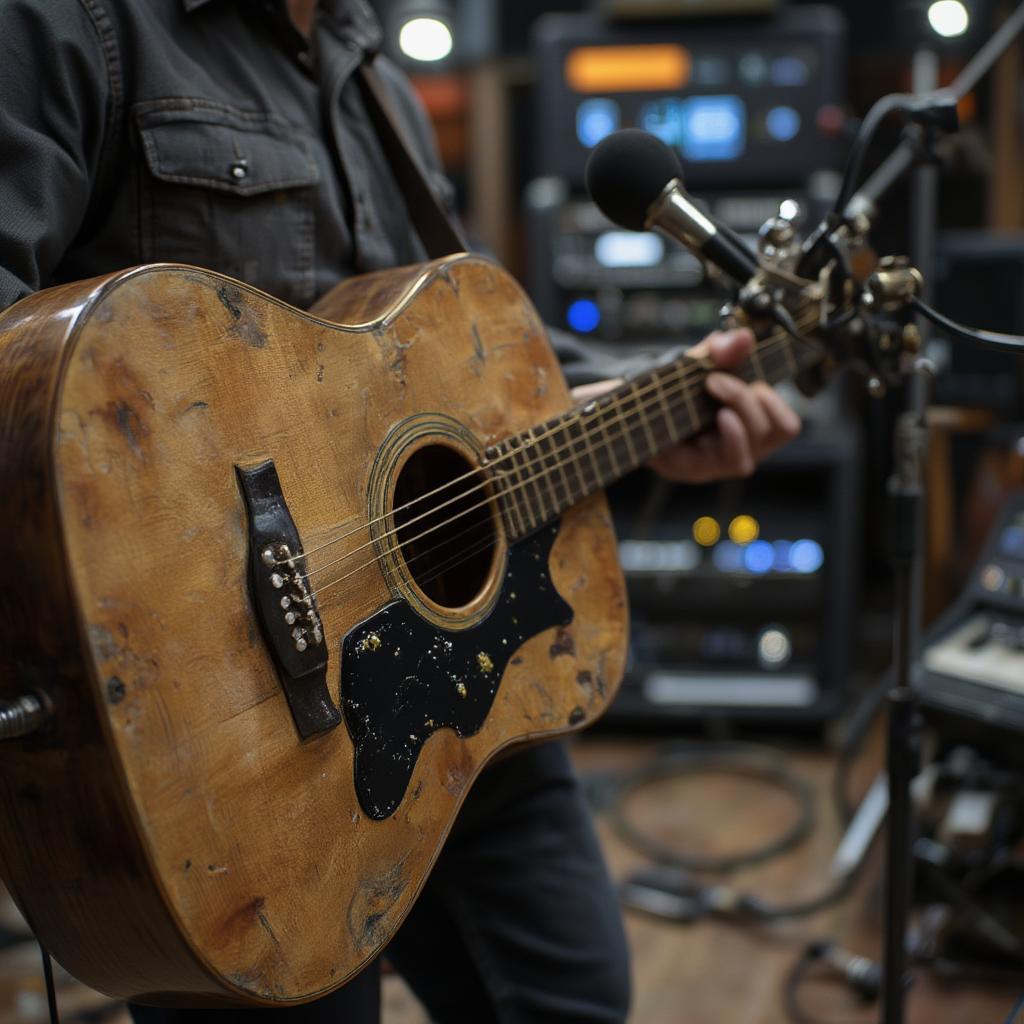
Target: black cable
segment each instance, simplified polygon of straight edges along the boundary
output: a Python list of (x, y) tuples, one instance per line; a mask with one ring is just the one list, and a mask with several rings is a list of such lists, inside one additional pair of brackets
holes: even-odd
[(811, 968), (817, 963), (819, 958), (815, 953), (815, 943), (805, 949), (788, 974), (783, 985), (782, 1001), (784, 1010), (792, 1024), (824, 1024), (819, 1019), (813, 1018), (804, 1011), (799, 1002), (799, 994), (800, 988)]
[(39, 948), (42, 956), (44, 977), (49, 1011), (50, 1024), (59, 1024), (59, 1019), (51, 956), (40, 941)]
[[(835, 977), (844, 981), (857, 995), (865, 1005), (876, 1001), (881, 991), (882, 981), (881, 969), (876, 963), (864, 957), (852, 954), (829, 941), (815, 941), (806, 946), (784, 981), (782, 995), (783, 1007), (792, 1024), (825, 1024), (819, 1020), (811, 1017), (802, 1007), (799, 1000), (799, 991), (811, 968), (819, 964), (832, 971)], [(909, 977), (904, 979), (904, 984), (909, 987)]]
[(1024, 354), (1024, 337), (996, 332), (969, 328), (950, 319), (931, 307), (915, 296), (910, 299), (911, 306), (919, 313), (956, 338), (981, 344), (1015, 354)]
[(909, 94), (893, 93), (883, 97), (874, 103), (860, 125), (848, 160), (840, 189), (831, 211), (833, 216), (839, 216), (846, 208), (861, 178), (864, 163), (874, 137), (882, 123), (890, 114), (899, 111), (907, 111), (916, 103), (915, 98)]
[[(655, 861), (656, 865), (633, 873), (624, 882), (619, 892), (626, 906), (685, 924), (710, 915), (742, 923), (761, 923), (811, 916), (847, 897), (861, 867), (833, 879), (820, 893), (785, 904), (772, 903), (727, 885), (706, 883), (692, 878), (688, 872), (725, 873), (747, 865), (761, 863), (789, 851), (809, 835), (815, 820), (813, 790), (789, 772), (782, 757), (774, 750), (750, 744), (730, 744), (724, 747), (690, 747), (660, 755), (650, 764), (615, 784), (609, 793), (605, 809), (619, 837)], [(779, 787), (790, 794), (801, 810), (795, 825), (758, 849), (731, 856), (707, 857), (680, 851), (640, 831), (628, 819), (625, 808), (631, 796), (647, 785), (697, 772), (718, 772), (747, 776)]]
[[(695, 745), (681, 749), (675, 748), (656, 756), (652, 762), (620, 781), (608, 807), (610, 823), (623, 840), (658, 863), (690, 871), (724, 873), (745, 866), (762, 863), (790, 850), (806, 839), (812, 830), (815, 819), (813, 792), (809, 784), (793, 775), (777, 752), (752, 744), (733, 743), (723, 746)], [(731, 774), (754, 779), (779, 788), (791, 796), (799, 811), (796, 821), (779, 835), (758, 848), (730, 855), (708, 856), (679, 850), (641, 831), (630, 822), (626, 813), (626, 804), (635, 793), (652, 784), (697, 773)]]

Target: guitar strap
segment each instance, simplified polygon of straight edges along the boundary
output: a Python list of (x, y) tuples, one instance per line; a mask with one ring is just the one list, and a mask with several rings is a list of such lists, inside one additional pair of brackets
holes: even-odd
[(403, 124), (393, 106), (386, 86), (371, 61), (367, 60), (360, 65), (358, 72), (369, 114), (395, 178), (402, 192), (414, 226), (430, 258), (437, 258), (468, 250), (467, 245), (456, 225), (429, 184), (427, 173), (409, 141)]

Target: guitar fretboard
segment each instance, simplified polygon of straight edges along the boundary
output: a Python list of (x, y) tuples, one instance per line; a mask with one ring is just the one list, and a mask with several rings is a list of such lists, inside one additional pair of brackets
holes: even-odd
[[(483, 466), (491, 471), (508, 530), (512, 540), (527, 536), (587, 496), (615, 482), (673, 444), (687, 439), (712, 426), (718, 406), (703, 387), (712, 364), (684, 355), (677, 360), (634, 377), (594, 401), (488, 448)], [(771, 384), (793, 376), (820, 361), (820, 352), (809, 346), (795, 346), (787, 335), (775, 334), (759, 344), (741, 367), (730, 372), (749, 382), (762, 381)]]

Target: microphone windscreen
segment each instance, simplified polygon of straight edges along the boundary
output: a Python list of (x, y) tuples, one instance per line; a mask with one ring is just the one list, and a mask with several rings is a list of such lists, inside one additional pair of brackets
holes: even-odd
[(655, 136), (637, 129), (625, 129), (609, 135), (596, 146), (587, 163), (585, 179), (588, 192), (603, 214), (614, 223), (632, 230), (644, 230), (649, 209), (672, 179), (682, 178), (682, 163), (677, 153)]

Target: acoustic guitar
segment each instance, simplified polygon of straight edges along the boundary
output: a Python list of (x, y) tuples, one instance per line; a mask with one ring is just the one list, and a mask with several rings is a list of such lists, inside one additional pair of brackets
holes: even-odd
[[(1, 874), (42, 941), (72, 974), (105, 993), (154, 1003), (282, 1005), (312, 999), (342, 985), (383, 948), (414, 901), (472, 783), (487, 762), (509, 746), (565, 733), (594, 721), (612, 699), (623, 670), (629, 612), (603, 488), (671, 444), (710, 425), (717, 407), (702, 390), (708, 366), (684, 356), (630, 380), (594, 403), (574, 407), (540, 320), (517, 283), (483, 258), (463, 255), (346, 281), (307, 314), (234, 280), (183, 265), (148, 266), (35, 294), (0, 315), (0, 479), (5, 527), (0, 609), (0, 698), (35, 690), (53, 707), (51, 726), (33, 737), (0, 744)], [(740, 375), (775, 381), (819, 360), (820, 354), (777, 333), (761, 341)]]

